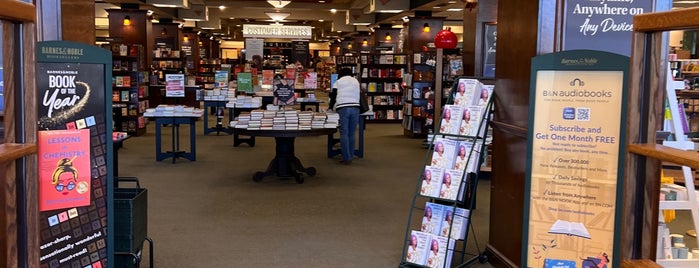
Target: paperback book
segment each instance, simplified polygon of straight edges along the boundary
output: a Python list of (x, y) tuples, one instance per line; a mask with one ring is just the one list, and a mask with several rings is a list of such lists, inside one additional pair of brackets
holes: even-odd
[(454, 201), (458, 199), (460, 201), (464, 198), (460, 193), (459, 189), (465, 188), (462, 185), (461, 187), (463, 175), (464, 174), (463, 170), (453, 169), (449, 169), (444, 172), (442, 181), (440, 189), (440, 198)]
[(445, 105), (442, 119), (440, 125), (440, 133), (457, 135), (460, 131), (461, 118), (463, 118), (462, 113), (464, 112), (464, 108), (460, 106), (456, 105)]
[(421, 195), (431, 197), (438, 197), (440, 188), (440, 178), (442, 178), (444, 169), (437, 166), (426, 166), (424, 172), (423, 178), (420, 191)]
[(457, 145), (457, 141), (449, 139), (442, 137), (436, 137), (434, 140), (434, 151), (431, 160), (431, 165), (439, 167), (443, 169), (450, 169), (454, 167), (454, 160), (456, 152)]
[(475, 148), (473, 142), (469, 141), (459, 141), (457, 153), (455, 159), (454, 169), (462, 170), (467, 173), (476, 173), (478, 170), (478, 160), (480, 156), (480, 151), (482, 143), (479, 141), (475, 142)]
[(426, 262), (426, 256), (431, 236), (430, 234), (419, 231), (412, 230), (409, 242), (408, 247), (405, 258), (406, 262), (422, 265)]
[(425, 209), (422, 220), (421, 225), (421, 231), (424, 232), (429, 233), (433, 235), (439, 235), (441, 230), (442, 219), (443, 219), (444, 206), (434, 203), (426, 202)]
[(427, 253), (427, 257), (425, 265), (431, 268), (438, 268), (451, 267), (451, 259), (452, 259), (455, 241), (446, 237), (432, 235), (430, 241), (430, 245), (429, 249)]
[(458, 80), (458, 84), (457, 89), (454, 96), (454, 104), (466, 107), (466, 106), (477, 105), (479, 102), (479, 97), (481, 90), (482, 83), (476, 79), (467, 79), (463, 78)]

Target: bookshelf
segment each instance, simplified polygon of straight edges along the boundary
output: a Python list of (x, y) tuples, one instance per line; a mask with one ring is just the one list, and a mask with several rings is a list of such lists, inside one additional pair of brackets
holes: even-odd
[(135, 136), (139, 136), (146, 133), (146, 121), (143, 114), (148, 106), (147, 94), (148, 90), (147, 81), (148, 73), (143, 71), (142, 55), (144, 48), (140, 45), (112, 44), (112, 98), (114, 129), (115, 131), (126, 132), (130, 135)]
[(432, 51), (414, 53), (411, 58), (410, 71), (411, 78), (410, 83), (406, 88), (404, 95), (406, 97), (406, 109), (404, 110), (405, 118), (403, 121), (404, 135), (409, 137), (420, 138), (426, 137), (434, 128), (435, 105), (438, 103), (435, 98), (437, 54)]
[(367, 117), (366, 122), (397, 123), (401, 122), (403, 118), (403, 92), (402, 94), (403, 75), (407, 67), (407, 55), (403, 54), (363, 54), (359, 56), (359, 70), (358, 77), (362, 88), (366, 90), (369, 104), (373, 115)]
[(215, 73), (217, 70), (221, 70), (221, 59), (201, 59), (199, 65), (199, 69), (197, 73), (196, 80), (196, 85), (201, 85), (203, 89), (213, 89), (215, 86)]
[(152, 72), (156, 74), (158, 78), (158, 83), (161, 84), (165, 82), (165, 74), (187, 74), (186, 69), (185, 62), (182, 53), (178, 50), (173, 50), (160, 48), (153, 51), (153, 55), (151, 67), (152, 68)]

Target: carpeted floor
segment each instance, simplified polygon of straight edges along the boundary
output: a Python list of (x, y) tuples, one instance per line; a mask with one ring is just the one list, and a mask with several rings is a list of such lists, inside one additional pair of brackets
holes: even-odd
[[(274, 138), (257, 138), (254, 148), (244, 144), (239, 147), (232, 147), (232, 136), (211, 134), (204, 136), (201, 122), (197, 122), (197, 162), (178, 158), (175, 164), (170, 159), (160, 162), (155, 161), (154, 129), (151, 123), (146, 135), (128, 139), (119, 151), (119, 176), (136, 176), (148, 191), (148, 235), (155, 241), (154, 260), (157, 267), (393, 267), (400, 264), (409, 215), (419, 177), (424, 165), (426, 150), (421, 146), (422, 140), (403, 137), (400, 124), (368, 124), (365, 134), (365, 156), (348, 166), (338, 164), (338, 159), (326, 158), (327, 136), (296, 138), (296, 154), (305, 166), (315, 166), (318, 175), (305, 177), (305, 183), (297, 184), (293, 179), (265, 178), (259, 183), (253, 182), (252, 177), (255, 172), (264, 170), (274, 155)], [(483, 252), (487, 240), (489, 209), (489, 180), (481, 180), (478, 189), (477, 209), (472, 213), (473, 228), (466, 247), (469, 253)], [(185, 125), (181, 129), (181, 145), (188, 151), (188, 129)], [(164, 148), (170, 148), (170, 127), (165, 127), (163, 139)], [(418, 198), (415, 205), (424, 207), (425, 199)], [(145, 251), (143, 260), (147, 262), (151, 254)], [(418, 222), (414, 220), (411, 229), (419, 228)], [(475, 246), (473, 233), (478, 239), (479, 249)], [(490, 265), (476, 263), (475, 267), (490, 267)]]

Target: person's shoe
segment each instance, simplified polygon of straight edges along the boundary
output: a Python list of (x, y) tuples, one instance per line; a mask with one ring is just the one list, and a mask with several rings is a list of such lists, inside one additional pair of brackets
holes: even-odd
[(350, 165), (352, 162), (352, 160), (342, 160), (338, 163), (345, 165)]

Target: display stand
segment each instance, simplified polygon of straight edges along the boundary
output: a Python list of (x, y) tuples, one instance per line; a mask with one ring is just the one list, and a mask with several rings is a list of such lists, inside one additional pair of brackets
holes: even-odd
[[(683, 117), (681, 115), (682, 111), (679, 110), (675, 88), (684, 88), (684, 83), (680, 81), (675, 81), (670, 70), (668, 68), (667, 84), (666, 91), (671, 117), (668, 130), (674, 134), (674, 140), (665, 140), (662, 145), (677, 149), (684, 150), (694, 150), (694, 142), (688, 140), (682, 124)], [(694, 178), (692, 169), (688, 166), (682, 165), (683, 181), (687, 200), (668, 201), (661, 200), (659, 204), (660, 210), (690, 210), (691, 212), (694, 230), (699, 230), (699, 203), (695, 189)], [(678, 262), (689, 262), (689, 260), (675, 259), (664, 259), (658, 258), (656, 262), (661, 265), (668, 267), (676, 267)], [(662, 239), (658, 241), (658, 248), (663, 248)], [(693, 261), (691, 265), (698, 265), (699, 261)]]
[[(479, 177), (479, 172), (469, 172), (466, 168), (457, 191), (458, 195), (454, 200), (428, 196), (421, 193), (421, 185), (425, 175), (419, 176), (413, 198), (404, 240), (402, 258), (399, 267), (424, 267), (429, 266), (416, 264), (407, 260), (411, 239), (412, 230), (419, 230), (419, 217), (415, 216), (418, 211), (424, 212), (427, 208), (425, 202), (441, 204), (445, 211), (450, 211), (453, 217), (447, 232), (445, 233), (447, 238), (451, 237), (454, 230), (454, 223), (459, 216), (465, 222), (463, 240), (456, 240), (451, 248), (447, 250), (447, 254), (451, 251), (451, 257), (443, 258), (442, 263), (432, 264), (436, 267), (465, 267), (477, 261), (483, 263), (487, 261), (487, 257), (482, 252), (475, 236), (473, 236), (477, 252), (472, 254), (466, 252), (469, 231), (473, 231), (474, 227), (471, 223), (471, 213), (475, 207), (476, 199), (476, 193)], [(489, 120), (493, 106), (491, 98), (486, 105), (479, 124), (477, 133), (483, 134), (475, 136), (467, 136), (439, 133), (432, 136), (425, 158), (425, 165), (431, 164), (430, 160), (433, 153), (435, 139), (439, 137), (453, 140), (466, 141), (472, 145), (467, 154), (470, 163), (475, 158), (478, 167), (483, 163), (485, 155), (480, 153), (486, 150), (486, 139)], [(457, 215), (457, 209), (466, 209), (469, 213)], [(473, 154), (479, 154), (473, 159)], [(472, 165), (468, 162), (467, 166)]]
[(223, 109), (228, 109), (228, 122), (233, 121), (233, 108), (226, 108), (227, 100), (204, 100), (204, 106), (203, 110), (207, 111), (209, 106), (215, 109), (217, 118), (217, 123), (215, 127), (209, 128), (208, 125), (208, 113), (204, 113), (204, 136), (215, 131), (218, 136), (222, 132), (229, 134), (233, 134), (231, 130), (223, 127), (223, 121), (222, 123), (223, 115)]

